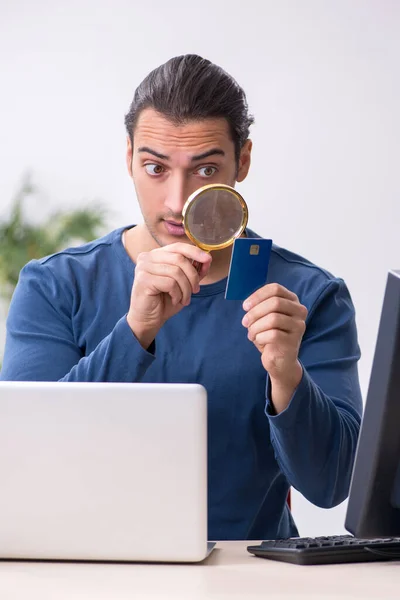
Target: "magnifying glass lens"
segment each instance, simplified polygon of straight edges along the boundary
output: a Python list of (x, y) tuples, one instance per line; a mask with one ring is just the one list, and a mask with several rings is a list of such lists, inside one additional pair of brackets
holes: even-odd
[(209, 251), (226, 247), (233, 243), (234, 239), (241, 235), (247, 224), (247, 207), (242, 197), (232, 187), (216, 184), (201, 188), (190, 197), (184, 208), (184, 227), (189, 238), (198, 246)]

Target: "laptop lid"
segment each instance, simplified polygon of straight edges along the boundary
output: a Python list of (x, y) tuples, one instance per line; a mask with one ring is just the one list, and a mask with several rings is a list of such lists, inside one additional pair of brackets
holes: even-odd
[(153, 561), (201, 561), (207, 554), (207, 397), (204, 387), (194, 384), (159, 384), (0, 382), (0, 558)]

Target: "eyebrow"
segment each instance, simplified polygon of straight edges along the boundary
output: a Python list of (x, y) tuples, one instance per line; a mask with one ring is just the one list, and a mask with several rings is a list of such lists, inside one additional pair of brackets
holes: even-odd
[(200, 160), (202, 160), (211, 156), (216, 155), (225, 156), (225, 152), (221, 149), (217, 148), (214, 148), (210, 150), (198, 155), (193, 156), (191, 160), (192, 160), (192, 162)]
[[(225, 156), (225, 152), (219, 148), (214, 148), (201, 154), (196, 155), (191, 158), (192, 162), (198, 161), (216, 155)], [(170, 158), (169, 156), (156, 151), (147, 146), (143, 146), (138, 149), (138, 153), (148, 153), (153, 155), (161, 160), (169, 160)]]
[(169, 160), (170, 157), (161, 153), (155, 151), (148, 147), (145, 146), (143, 147), (138, 148), (138, 152), (141, 153), (148, 153), (153, 155), (158, 158), (162, 160)]

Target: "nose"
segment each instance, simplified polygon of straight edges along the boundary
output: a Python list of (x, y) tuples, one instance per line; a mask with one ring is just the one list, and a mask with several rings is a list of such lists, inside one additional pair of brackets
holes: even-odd
[(181, 216), (183, 208), (188, 196), (187, 191), (187, 187), (185, 179), (183, 175), (177, 174), (170, 177), (168, 182), (167, 195), (165, 201), (165, 205), (169, 212), (177, 216)]

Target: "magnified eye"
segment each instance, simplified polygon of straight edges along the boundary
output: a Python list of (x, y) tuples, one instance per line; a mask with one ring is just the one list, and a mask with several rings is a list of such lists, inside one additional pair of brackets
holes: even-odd
[(156, 164), (146, 164), (145, 166), (146, 172), (150, 175), (155, 176), (160, 175), (164, 172), (164, 168), (160, 165)]
[(215, 167), (209, 166), (205, 166), (207, 167), (201, 167), (197, 172), (203, 177), (204, 177), (208, 178), (213, 176), (217, 170)]

